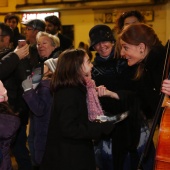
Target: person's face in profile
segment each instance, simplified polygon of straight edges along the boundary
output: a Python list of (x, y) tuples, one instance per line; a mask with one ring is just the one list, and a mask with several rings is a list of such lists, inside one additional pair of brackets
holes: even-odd
[(131, 66), (141, 62), (146, 56), (145, 51), (145, 45), (142, 43), (138, 44), (140, 45), (135, 45), (129, 44), (124, 41), (121, 39), (120, 38), (121, 49), (121, 53), (120, 53), (123, 58), (127, 59), (128, 65)]

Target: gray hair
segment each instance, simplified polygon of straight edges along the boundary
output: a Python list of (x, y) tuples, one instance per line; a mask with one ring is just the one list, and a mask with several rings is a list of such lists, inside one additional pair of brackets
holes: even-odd
[(39, 31), (36, 36), (36, 41), (38, 41), (40, 37), (44, 36), (48, 37), (51, 41), (51, 45), (55, 47), (60, 47), (60, 41), (58, 37), (54, 35), (50, 34), (46, 32)]

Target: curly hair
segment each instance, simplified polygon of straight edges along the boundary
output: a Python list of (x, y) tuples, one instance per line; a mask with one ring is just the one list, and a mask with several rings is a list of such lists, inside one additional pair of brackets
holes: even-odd
[(137, 20), (141, 23), (145, 23), (145, 19), (144, 15), (141, 15), (143, 14), (139, 11), (136, 10), (132, 11), (127, 11), (123, 13), (117, 18), (116, 23), (115, 30), (117, 30), (118, 35), (122, 30), (124, 26), (124, 22), (126, 18), (131, 17), (133, 16), (137, 18)]

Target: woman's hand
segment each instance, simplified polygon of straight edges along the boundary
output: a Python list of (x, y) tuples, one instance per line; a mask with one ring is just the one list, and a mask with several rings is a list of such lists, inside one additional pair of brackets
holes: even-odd
[(170, 80), (166, 79), (165, 79), (162, 84), (162, 88), (161, 91), (166, 94), (170, 96)]

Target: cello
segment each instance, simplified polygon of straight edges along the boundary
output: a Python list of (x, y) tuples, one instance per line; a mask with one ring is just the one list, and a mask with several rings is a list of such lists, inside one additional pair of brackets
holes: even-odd
[(170, 100), (168, 96), (165, 96), (164, 101), (162, 107), (165, 107), (163, 113), (162, 112), (161, 124), (160, 124), (158, 140), (156, 150), (155, 162), (155, 166), (154, 169), (157, 170), (170, 170)]
[[(163, 112), (162, 113), (161, 121), (159, 131), (157, 144), (156, 151), (155, 162), (154, 169), (157, 170), (170, 170), (170, 100), (169, 96), (162, 94), (164, 99), (163, 98), (162, 104), (162, 108), (164, 108)], [(166, 75), (169, 70), (170, 62), (170, 57), (166, 60), (168, 60), (166, 68)], [(169, 54), (169, 42), (168, 40), (167, 54)], [(169, 73), (168, 79), (170, 79), (170, 75)]]

